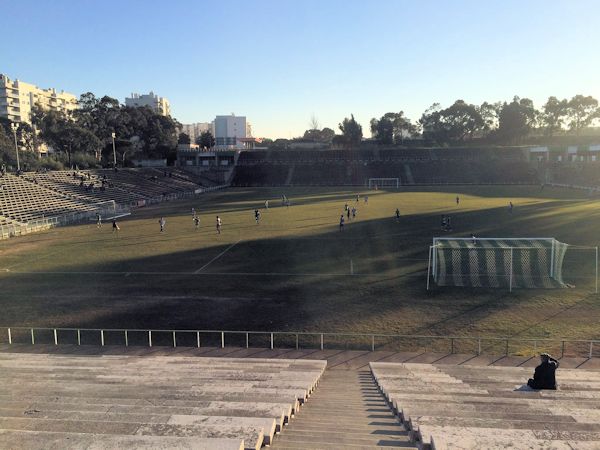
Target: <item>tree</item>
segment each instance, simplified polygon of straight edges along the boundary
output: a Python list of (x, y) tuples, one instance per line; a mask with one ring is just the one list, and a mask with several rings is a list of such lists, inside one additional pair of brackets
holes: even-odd
[(200, 136), (197, 138), (196, 142), (201, 148), (210, 149), (215, 146), (215, 139), (210, 131), (206, 131), (202, 132)]
[(390, 119), (383, 116), (378, 120), (375, 118), (371, 119), (370, 126), (372, 137), (376, 139), (380, 144), (394, 144), (394, 135), (393, 124)]
[(537, 118), (537, 112), (533, 106), (533, 102), (529, 99), (521, 99), (516, 95), (511, 103), (504, 103), (499, 115), (499, 121), (498, 136), (501, 140), (512, 143), (517, 143), (529, 134), (533, 126), (535, 126)]
[(335, 135), (335, 131), (330, 128), (326, 127), (321, 130), (321, 141), (327, 143), (331, 143)]
[(316, 129), (312, 129), (306, 130), (303, 136), (303, 139), (313, 141), (313, 142), (330, 143), (336, 133), (332, 129), (328, 128), (323, 128), (322, 130)]
[(319, 130), (320, 128), (320, 124), (317, 117), (313, 114), (309, 122), (309, 129), (312, 130)]
[(351, 119), (344, 118), (343, 122), (339, 124), (339, 128), (342, 133), (345, 145), (350, 148), (352, 148), (357, 145), (359, 145), (362, 140), (362, 127), (354, 118), (353, 114), (351, 114)]
[[(27, 151), (34, 152), (35, 156), (38, 157), (35, 153), (37, 142), (36, 136), (32, 126), (25, 122), (20, 122), (16, 133), (20, 148)], [(14, 140), (13, 133), (11, 126), (12, 122), (8, 119), (0, 116), (0, 125), (4, 130), (6, 135), (10, 136), (12, 140)], [(13, 145), (14, 148), (14, 142)]]
[(0, 126), (0, 165), (4, 165), (11, 166), (16, 165), (16, 160), (15, 153), (14, 142), (12, 138), (6, 131), (4, 126)]
[(394, 113), (390, 112), (385, 114), (378, 120), (374, 118), (371, 120), (370, 125), (372, 136), (382, 144), (397, 144), (402, 142), (406, 136), (411, 136), (417, 133), (416, 125), (413, 125), (409, 119), (405, 117), (403, 111), (398, 112), (400, 113)]
[(560, 100), (553, 96), (551, 96), (543, 107), (542, 120), (545, 127), (545, 135), (551, 136), (563, 127), (564, 119), (568, 113), (568, 103), (566, 99)]
[(191, 139), (189, 135), (185, 133), (180, 133), (178, 137), (178, 144), (189, 144), (191, 143)]
[(567, 104), (567, 112), (569, 120), (569, 127), (577, 133), (575, 134), (579, 134), (580, 130), (590, 125), (594, 119), (600, 117), (600, 110), (598, 107), (598, 101), (591, 96), (575, 95)]
[(478, 107), (472, 104), (468, 104), (462, 100), (457, 100), (454, 104), (445, 109), (439, 109), (439, 104), (435, 104), (426, 111), (421, 118), (420, 122), (423, 127), (423, 135), (439, 142), (449, 142), (464, 141), (467, 139), (472, 139), (476, 133), (484, 131), (486, 125)]
[(502, 102), (491, 103), (485, 102), (479, 106), (478, 110), (483, 120), (484, 125), (482, 130), (487, 134), (494, 131), (498, 128), (499, 120), (499, 115), (502, 108)]
[(45, 113), (40, 123), (40, 132), (42, 139), (50, 145), (57, 153), (61, 153), (67, 155), (68, 164), (70, 167), (72, 160), (73, 153), (96, 154), (100, 150), (102, 143), (92, 132), (80, 126), (75, 122), (67, 118), (62, 112), (52, 110)]

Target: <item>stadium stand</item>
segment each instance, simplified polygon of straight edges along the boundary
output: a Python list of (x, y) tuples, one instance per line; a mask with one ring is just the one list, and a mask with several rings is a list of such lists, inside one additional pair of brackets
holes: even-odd
[(571, 186), (580, 186), (594, 188), (600, 188), (600, 163), (589, 162), (583, 163), (558, 163), (548, 163), (545, 169), (547, 173), (547, 178), (555, 183)]
[(172, 356), (90, 355), (81, 354), (71, 355), (0, 353), (0, 448), (147, 448), (260, 449), (264, 444), (269, 446), (315, 389), (326, 367), (326, 361), (249, 358), (245, 359)]
[[(248, 151), (240, 153), (233, 179), (232, 185), (237, 186), (317, 185), (366, 185), (368, 178), (399, 178), (402, 185), (461, 184), (537, 184), (539, 178), (536, 170), (526, 159), (521, 149), (468, 149), (388, 149)], [(292, 174), (290, 179), (286, 178), (286, 174)]]
[(0, 225), (8, 225), (9, 221), (23, 224), (42, 219), (69, 215), (73, 213), (92, 213), (98, 209), (98, 203), (112, 201), (119, 205), (130, 206), (138, 206), (141, 202), (156, 201), (190, 195), (205, 187), (207, 183), (203, 182), (203, 178), (175, 168), (150, 169), (93, 170), (75, 171), (27, 172), (17, 176), (8, 173), (0, 178)]
[(561, 368), (557, 373), (558, 390), (535, 391), (527, 387), (527, 379), (532, 376), (533, 369), (523, 367), (513, 367), (454, 365), (407, 364), (372, 362), (370, 368), (381, 390), (409, 430), (412, 438), (421, 448), (446, 449), (505, 448), (600, 449), (600, 372)]
[(0, 178), (0, 215), (17, 222), (24, 223), (41, 218), (62, 215), (78, 211), (94, 211), (94, 206), (82, 200), (71, 198), (63, 194), (57, 193), (22, 176), (19, 177), (7, 174)]

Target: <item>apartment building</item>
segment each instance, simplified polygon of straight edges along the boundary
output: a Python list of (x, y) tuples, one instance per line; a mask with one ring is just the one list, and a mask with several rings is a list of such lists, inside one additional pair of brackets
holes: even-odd
[(47, 110), (58, 110), (68, 115), (72, 111), (77, 109), (77, 96), (63, 91), (58, 92), (55, 88), (42, 89), (32, 84), (16, 79), (13, 81), (6, 75), (0, 73), (0, 117), (4, 117), (13, 122), (25, 122), (31, 124), (31, 111), (34, 105), (38, 105)]
[(156, 112), (161, 115), (166, 116), (170, 116), (171, 114), (169, 101), (165, 98), (157, 95), (150, 91), (150, 93), (141, 95), (136, 93), (132, 93), (130, 97), (125, 97), (125, 105), (131, 107), (141, 107), (145, 106), (149, 107)]
[(181, 133), (185, 133), (189, 136), (192, 143), (195, 143), (202, 133), (209, 130), (214, 137), (214, 122), (199, 122), (201, 123), (183, 124), (182, 126)]
[(247, 137), (247, 122), (245, 116), (237, 116), (233, 113), (230, 115), (226, 115), (216, 116), (214, 123), (214, 134), (217, 148), (243, 148), (244, 144), (239, 140)]

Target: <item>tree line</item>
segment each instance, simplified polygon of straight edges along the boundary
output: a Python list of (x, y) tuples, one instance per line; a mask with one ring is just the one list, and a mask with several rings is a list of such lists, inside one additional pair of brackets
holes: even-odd
[[(99, 98), (90, 92), (80, 95), (78, 109), (67, 114), (61, 111), (44, 109), (36, 105), (32, 106), (31, 125), (21, 122), (17, 131), (17, 139), (19, 147), (24, 150), (20, 152), (21, 167), (30, 170), (46, 167), (55, 169), (77, 165), (82, 168), (113, 165), (113, 134), (118, 165), (126, 165), (129, 159), (166, 159), (171, 161), (175, 159), (178, 132), (182, 125), (170, 117), (161, 115), (147, 107), (130, 107), (120, 104), (118, 100), (107, 96)], [(0, 119), (0, 159), (7, 167), (16, 167), (16, 155), (12, 129), (7, 119)], [(42, 145), (50, 146), (54, 152), (53, 157), (38, 159), (38, 151)]]
[[(392, 145), (402, 145), (405, 141), (420, 137), (437, 145), (458, 145), (475, 139), (497, 145), (512, 145), (521, 143), (525, 138), (534, 134), (550, 138), (559, 133), (575, 136), (580, 135), (581, 131), (600, 122), (600, 108), (597, 100), (591, 96), (577, 95), (570, 99), (559, 99), (553, 96), (548, 99), (541, 109), (536, 109), (532, 100), (516, 96), (509, 102), (483, 103), (479, 105), (470, 104), (462, 100), (458, 100), (444, 109), (439, 103), (435, 103), (426, 110), (415, 123), (406, 117), (403, 112), (389, 112), (378, 118), (372, 118), (370, 122), (371, 137), (379, 144)], [(350, 147), (356, 147), (363, 139), (362, 127), (352, 115), (340, 123), (338, 127), (341, 133), (337, 135), (329, 128), (320, 129), (312, 127), (299, 139)]]

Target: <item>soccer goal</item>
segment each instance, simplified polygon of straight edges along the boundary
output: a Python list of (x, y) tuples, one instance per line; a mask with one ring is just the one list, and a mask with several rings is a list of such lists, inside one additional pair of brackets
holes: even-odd
[(368, 178), (368, 185), (369, 189), (372, 189), (389, 187), (400, 188), (400, 178)]
[[(429, 290), (430, 278), (439, 286), (484, 287), (513, 289), (514, 288), (560, 288), (568, 286), (563, 279), (563, 264), (567, 250), (570, 246), (553, 238), (434, 238), (429, 254), (427, 287)], [(596, 293), (598, 288), (598, 252), (596, 247), (576, 247), (580, 249), (595, 250), (595, 277)]]

